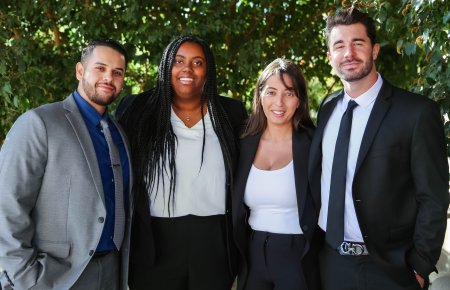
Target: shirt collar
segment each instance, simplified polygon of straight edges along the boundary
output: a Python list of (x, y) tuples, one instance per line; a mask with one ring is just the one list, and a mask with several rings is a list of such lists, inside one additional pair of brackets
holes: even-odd
[(106, 110), (103, 116), (99, 114), (95, 108), (93, 107), (75, 90), (73, 94), (74, 96), (75, 102), (76, 102), (81, 114), (85, 120), (87, 122), (91, 125), (97, 126), (99, 124), (101, 119), (104, 118), (108, 121), (108, 115)]
[(345, 108), (346, 108), (349, 101), (352, 100), (356, 101), (357, 104), (361, 107), (367, 106), (374, 102), (377, 97), (383, 83), (383, 81), (379, 73), (377, 73), (377, 81), (373, 84), (371, 88), (364, 93), (357, 97), (357, 98), (353, 99), (344, 91), (345, 92), (343, 100), (343, 104)]

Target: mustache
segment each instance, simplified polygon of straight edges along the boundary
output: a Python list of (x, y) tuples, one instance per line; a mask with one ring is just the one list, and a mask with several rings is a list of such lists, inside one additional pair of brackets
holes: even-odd
[(363, 61), (361, 59), (357, 58), (353, 58), (349, 60), (346, 60), (340, 63), (342, 65), (343, 65), (355, 62), (362, 63)]
[(105, 85), (113, 87), (115, 89), (117, 89), (113, 83), (111, 82), (98, 82), (96, 85), (96, 87), (100, 85)]

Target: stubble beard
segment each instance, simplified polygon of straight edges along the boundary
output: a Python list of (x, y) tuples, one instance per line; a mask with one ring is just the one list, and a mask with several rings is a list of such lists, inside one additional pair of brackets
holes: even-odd
[(109, 96), (103, 96), (103, 97), (96, 92), (95, 85), (91, 85), (87, 80), (83, 79), (82, 84), (83, 89), (89, 99), (94, 103), (101, 106), (107, 106), (112, 103), (116, 99), (118, 94), (111, 93), (111, 95)]
[(363, 67), (361, 69), (357, 71), (353, 71), (345, 72), (346, 71), (342, 69), (341, 70), (340, 65), (336, 68), (336, 72), (339, 77), (343, 80), (349, 82), (359, 81), (360, 80), (364, 78), (368, 75), (369, 75), (372, 70), (373, 66), (373, 59), (371, 56), (368, 61), (364, 63)]

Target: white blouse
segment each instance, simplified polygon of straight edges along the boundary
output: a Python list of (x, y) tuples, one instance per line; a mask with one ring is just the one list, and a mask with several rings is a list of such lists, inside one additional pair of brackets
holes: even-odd
[[(204, 116), (205, 128), (205, 145), (203, 157), (203, 164), (201, 164), (203, 135), (203, 126), (201, 120), (191, 128), (188, 128), (172, 109), (171, 118), (172, 127), (177, 138), (175, 162), (176, 162), (176, 185), (174, 195), (174, 203), (168, 204), (170, 180), (166, 172), (160, 177), (159, 186), (155, 186), (150, 196), (150, 212), (152, 216), (158, 217), (178, 217), (188, 215), (207, 216), (221, 214), (225, 214), (226, 176), (226, 172), (221, 147), (212, 125), (209, 113)], [(167, 172), (170, 172), (167, 164)], [(169, 215), (169, 210), (168, 206), (170, 206), (170, 216)]]

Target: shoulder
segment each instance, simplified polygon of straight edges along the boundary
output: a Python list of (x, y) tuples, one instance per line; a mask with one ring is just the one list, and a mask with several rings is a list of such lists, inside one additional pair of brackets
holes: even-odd
[(220, 102), (224, 109), (227, 113), (231, 112), (242, 111), (244, 110), (245, 112), (245, 108), (242, 102), (238, 100), (228, 97), (220, 96), (219, 94), (218, 98), (219, 102)]
[(145, 91), (141, 93), (132, 95), (124, 96), (119, 102), (114, 114), (116, 119), (122, 124), (124, 118), (128, 118), (131, 115), (139, 115), (142, 110), (147, 109), (146, 105), (149, 99), (153, 98), (154, 89), (150, 89), (152, 90)]
[(440, 109), (437, 102), (423, 95), (409, 91), (393, 85), (384, 79), (383, 80), (383, 85), (380, 92), (380, 96), (385, 98), (387, 101), (391, 102), (398, 111), (409, 112), (407, 113), (412, 114), (425, 110), (431, 110), (435, 111)]
[(341, 89), (332, 93), (324, 98), (320, 106), (320, 107), (324, 106), (333, 100), (337, 99), (339, 97), (343, 94), (344, 91)]
[(218, 96), (219, 103), (220, 103), (225, 113), (229, 119), (233, 127), (238, 128), (239, 128), (238, 131), (241, 131), (241, 127), (244, 123), (248, 116), (247, 117), (247, 112), (242, 102), (231, 98), (222, 96)]

